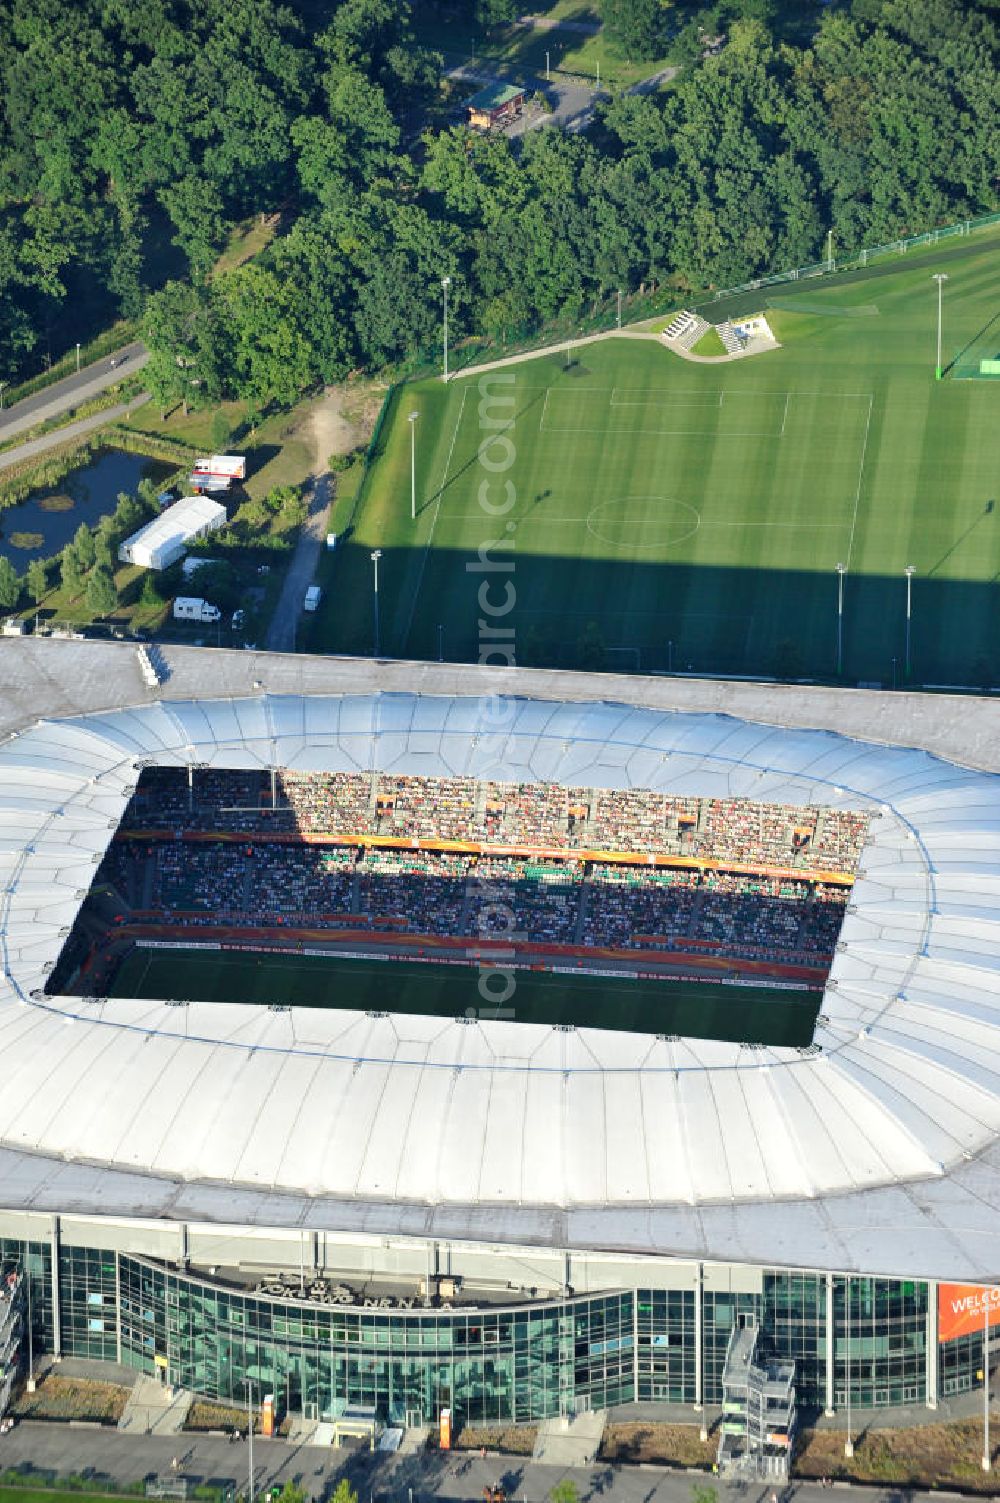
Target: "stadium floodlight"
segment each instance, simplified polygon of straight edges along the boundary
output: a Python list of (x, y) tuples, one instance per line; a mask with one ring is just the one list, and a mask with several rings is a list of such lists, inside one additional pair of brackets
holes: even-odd
[(443, 292), (443, 350), (444, 354), (443, 377), (444, 382), (448, 382), (448, 291), (451, 284), (451, 277), (447, 275), (442, 278), (441, 284)]
[(843, 611), (844, 577), (847, 571), (847, 565), (842, 562), (837, 562), (836, 567), (838, 578), (837, 648), (837, 671), (838, 677), (842, 672), (843, 642)]
[(937, 282), (938, 290), (937, 348), (936, 371), (936, 380), (942, 379), (942, 305), (943, 285), (948, 279), (948, 275), (943, 273), (934, 273), (932, 279)]
[(415, 457), (415, 424), (419, 416), (419, 411), (411, 411), (408, 416), (408, 421), (410, 429), (411, 445), (411, 521), (416, 521)]
[(374, 570), (373, 594), (374, 612), (374, 656), (378, 657), (380, 648), (380, 630), (378, 584), (378, 566), (379, 560), (382, 556), (382, 549), (375, 548), (370, 554)]
[(911, 602), (912, 578), (915, 572), (915, 568), (912, 564), (905, 567), (906, 585), (906, 639), (905, 662), (905, 673), (909, 680), (911, 669)]

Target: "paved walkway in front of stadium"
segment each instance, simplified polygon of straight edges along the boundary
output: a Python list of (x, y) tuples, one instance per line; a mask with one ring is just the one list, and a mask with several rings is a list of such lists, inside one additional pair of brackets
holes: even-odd
[[(287, 1441), (254, 1439), (254, 1483), (256, 1491), (296, 1479), (310, 1500), (328, 1499), (337, 1483), (346, 1476), (362, 1503), (426, 1503), (435, 1498), (454, 1503), (480, 1503), (484, 1487), (502, 1484), (513, 1503), (544, 1503), (555, 1483), (570, 1475), (584, 1503), (690, 1503), (694, 1484), (711, 1481), (722, 1503), (767, 1503), (774, 1492), (782, 1503), (829, 1503), (829, 1492), (817, 1484), (793, 1481), (783, 1485), (743, 1481), (726, 1483), (705, 1474), (648, 1465), (616, 1467), (600, 1463), (571, 1471), (510, 1456), (428, 1452), (390, 1456), (358, 1450), (311, 1447)], [(32, 1467), (55, 1475), (94, 1474), (117, 1486), (132, 1484), (154, 1473), (172, 1475), (172, 1459), (179, 1458), (181, 1472), (197, 1482), (232, 1483), (245, 1490), (249, 1460), (247, 1444), (216, 1436), (133, 1436), (109, 1429), (24, 1421), (0, 1440), (0, 1469)], [(850, 1487), (850, 1492), (863, 1503), (898, 1503), (912, 1488)], [(956, 1496), (938, 1489), (936, 1496)]]

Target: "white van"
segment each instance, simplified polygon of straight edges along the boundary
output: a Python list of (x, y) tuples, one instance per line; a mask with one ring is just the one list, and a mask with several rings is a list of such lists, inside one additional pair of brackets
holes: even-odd
[(321, 588), (315, 585), (308, 588), (305, 595), (304, 604), (304, 610), (308, 612), (312, 612), (316, 611), (321, 599)]

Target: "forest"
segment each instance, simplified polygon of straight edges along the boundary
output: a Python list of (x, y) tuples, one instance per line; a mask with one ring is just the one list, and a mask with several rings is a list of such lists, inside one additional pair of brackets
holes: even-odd
[[(798, 6), (815, 24), (784, 27), (782, 5), (756, 0), (700, 8), (646, 0), (604, 0), (606, 23), (617, 44), (639, 56), (672, 35), (686, 64), (671, 87), (650, 95), (610, 94), (586, 133), (537, 128), (518, 139), (470, 136), (442, 94), (442, 57), (420, 42), (417, 8), (402, 0), (297, 0), (0, 0), (0, 372), (14, 380), (118, 316), (139, 319), (153, 355), (147, 379), (161, 404), (241, 397), (259, 407), (289, 403), (314, 383), (413, 360), (438, 340), (442, 276), (450, 276), (454, 331), (509, 337), (557, 317), (572, 318), (618, 288), (724, 286), (818, 258), (831, 229), (839, 253), (996, 208), (1000, 183), (1000, 4), (995, 0), (871, 0)], [(280, 233), (246, 264), (213, 271), (232, 225), (250, 216), (280, 214)], [(518, 9), (506, 0), (441, 0), (444, 13), (501, 23)], [(697, 39), (721, 26), (726, 44), (704, 57)]]

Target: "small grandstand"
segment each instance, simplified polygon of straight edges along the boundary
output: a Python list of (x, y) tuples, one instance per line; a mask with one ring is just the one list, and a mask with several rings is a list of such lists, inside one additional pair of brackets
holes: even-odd
[(83, 991), (106, 990), (133, 944), (214, 940), (287, 947), (318, 942), (328, 951), (386, 959), (439, 958), (476, 965), (502, 954), (505, 963), (545, 970), (570, 961), (579, 969), (640, 962), (647, 977), (780, 982), (820, 989), (826, 980), (869, 823), (867, 812), (729, 798), (679, 797), (651, 790), (372, 773), (159, 768), (144, 769), (52, 983), (65, 986), (70, 969)]

